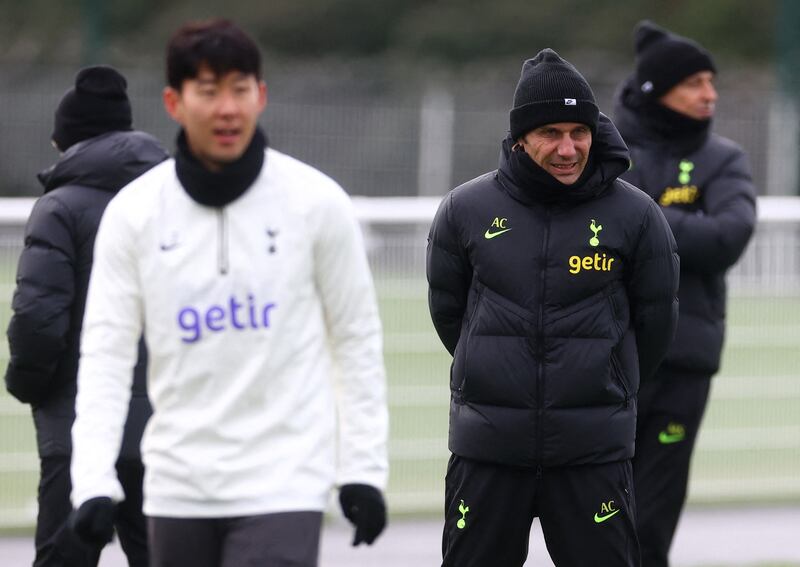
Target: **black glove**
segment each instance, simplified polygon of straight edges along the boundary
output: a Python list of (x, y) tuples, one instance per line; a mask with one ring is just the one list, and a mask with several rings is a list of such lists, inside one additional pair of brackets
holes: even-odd
[(12, 359), (8, 366), (5, 376), (5, 382), (7, 391), (18, 400), (23, 403), (37, 405), (44, 401), (52, 391), (52, 387), (48, 379), (55, 374), (55, 364), (51, 367), (20, 367), (19, 363)]
[(114, 530), (114, 520), (116, 508), (112, 500), (108, 497), (93, 497), (82, 504), (70, 514), (69, 525), (80, 541), (91, 546), (104, 545), (111, 542)]
[(386, 512), (386, 507), (382, 493), (375, 487), (364, 484), (348, 484), (341, 487), (339, 498), (341, 507), (344, 515), (356, 528), (352, 546), (357, 546), (362, 542), (371, 545), (384, 529), (387, 523)]

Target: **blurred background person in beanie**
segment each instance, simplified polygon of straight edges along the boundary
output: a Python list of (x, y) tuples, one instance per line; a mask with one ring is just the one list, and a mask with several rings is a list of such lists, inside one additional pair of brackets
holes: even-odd
[(635, 27), (636, 71), (621, 85), (615, 100), (615, 120), (631, 152), (632, 168), (622, 177), (644, 190), (659, 204), (675, 236), (681, 260), (679, 295), (680, 312), (676, 336), (654, 379), (643, 385), (640, 395), (634, 473), (643, 564), (648, 567), (667, 566), (668, 552), (686, 495), (691, 455), (708, 397), (711, 378), (719, 369), (725, 326), (726, 296), (725, 275), (743, 253), (756, 225), (756, 196), (746, 155), (737, 144), (710, 131), (718, 94), (713, 83), (717, 69), (710, 53), (692, 40), (676, 35), (646, 20)]
[(105, 537), (111, 513), (124, 494), (113, 471), (113, 457), (123, 430), (118, 409), (127, 404), (136, 340), (143, 330), (147, 340), (150, 372), (147, 379), (154, 410), (142, 443), (146, 471), (144, 499), (152, 567), (316, 566), (323, 514), (333, 489), (337, 487), (343, 513), (355, 526), (353, 545), (373, 543), (387, 524), (383, 492), (388, 478), (386, 388), (377, 300), (359, 226), (349, 197), (336, 182), (313, 168), (270, 147), (258, 120), (267, 104), (259, 47), (243, 30), (227, 20), (217, 19), (183, 24), (168, 41), (164, 101), (166, 112), (180, 125), (175, 155), (128, 186), (108, 206), (99, 230), (84, 324), (76, 422), (73, 428), (72, 498), (84, 537)]
[[(104, 541), (83, 547), (66, 526), (70, 510), (70, 430), (74, 419), (79, 358), (79, 340), (93, 254), (95, 235), (104, 209), (118, 190), (168, 156), (156, 140), (148, 134), (132, 130), (131, 108), (126, 92), (126, 80), (117, 70), (106, 66), (84, 68), (77, 74), (74, 87), (67, 91), (57, 107), (52, 141), (61, 154), (57, 162), (39, 175), (45, 194), (37, 200), (25, 229), (25, 245), (19, 263), (8, 334), (10, 358), (5, 378), (8, 391), (22, 402), (31, 404), (40, 458), (39, 506), (35, 538), (36, 551), (35, 566), (96, 566)], [(116, 469), (126, 497), (113, 521), (131, 566), (147, 566), (146, 526), (142, 510), (143, 468), (138, 445), (151, 410), (145, 390), (145, 352), (141, 352), (134, 371), (133, 391), (129, 407), (122, 411), (121, 419), (128, 415)]]
[(445, 478), (444, 566), (521, 566), (525, 562), (532, 519), (539, 516), (548, 551), (557, 566), (639, 566), (632, 471), (638, 383), (651, 375), (671, 342), (677, 313), (678, 260), (671, 231), (657, 205), (645, 194), (617, 177), (628, 169), (629, 153), (612, 122), (599, 112), (590, 86), (574, 67), (548, 48), (524, 63), (510, 114), (510, 134), (502, 141), (499, 168), (453, 189), (443, 200), (430, 229), (427, 254), (430, 311), (436, 331), (453, 358), (450, 379), (451, 394), (449, 448), (452, 453)]

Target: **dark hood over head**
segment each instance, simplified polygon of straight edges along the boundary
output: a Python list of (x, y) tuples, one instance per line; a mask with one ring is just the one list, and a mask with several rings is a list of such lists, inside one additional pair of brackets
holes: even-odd
[(630, 156), (627, 146), (613, 122), (604, 114), (600, 112), (586, 168), (578, 181), (570, 186), (563, 185), (534, 162), (524, 151), (512, 149), (516, 141), (509, 135), (502, 143), (499, 167), (500, 180), (513, 197), (523, 202), (573, 203), (585, 201), (600, 194), (615, 180), (629, 168)]
[(598, 166), (602, 168), (602, 179), (607, 183), (611, 182), (627, 170), (630, 163), (630, 155), (629, 150), (614, 122), (604, 114), (600, 112), (596, 136), (592, 143), (592, 151), (597, 158)]
[(637, 87), (637, 82), (635, 74), (630, 74), (618, 87), (613, 98), (613, 109), (614, 121), (624, 139), (631, 143), (638, 143), (654, 134), (649, 135), (643, 125), (642, 118), (644, 111), (645, 101)]
[(92, 187), (113, 192), (117, 191), (152, 167), (153, 163), (162, 161), (168, 158), (169, 154), (153, 136), (139, 131), (118, 132), (120, 131), (100, 135), (75, 144), (68, 149), (54, 165), (38, 174), (38, 178), (44, 187), (45, 193), (56, 188), (67, 185), (76, 185)]

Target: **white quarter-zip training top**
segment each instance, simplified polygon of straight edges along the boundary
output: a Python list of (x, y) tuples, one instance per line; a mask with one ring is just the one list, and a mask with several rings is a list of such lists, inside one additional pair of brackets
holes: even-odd
[(144, 332), (149, 352), (148, 387), (154, 410), (141, 446), (146, 469), (144, 513), (169, 517), (223, 517), (300, 510), (324, 510), (331, 486), (356, 482), (385, 488), (387, 473), (386, 439), (388, 427), (381, 331), (374, 289), (358, 224), (347, 195), (334, 181), (309, 166), (272, 149), (267, 149), (263, 168), (252, 186), (240, 198), (221, 208), (204, 207), (192, 200), (179, 183), (173, 159), (160, 164), (124, 188), (107, 207), (96, 239), (94, 263), (83, 326), (76, 421), (73, 428), (72, 500), (75, 507), (95, 496), (125, 497), (114, 471), (127, 408), (138, 337)]

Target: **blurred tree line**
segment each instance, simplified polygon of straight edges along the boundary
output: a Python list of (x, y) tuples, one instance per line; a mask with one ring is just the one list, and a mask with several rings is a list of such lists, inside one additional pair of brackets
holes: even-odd
[(347, 57), (373, 57), (454, 65), (509, 56), (528, 56), (545, 45), (568, 52), (575, 50), (615, 54), (629, 59), (632, 54), (631, 30), (636, 21), (645, 17), (687, 36), (697, 38), (719, 56), (759, 64), (773, 55), (776, 24), (783, 1), (779, 0), (581, 0), (540, 1), (520, 0), (270, 0), (265, 2), (230, 0), (105, 0), (0, 0), (0, 61), (86, 63), (98, 60), (127, 64), (161, 59), (164, 44), (171, 31), (184, 21), (221, 15), (235, 20), (256, 36), (268, 55), (292, 58)]
[(0, 0), (0, 194), (37, 194), (34, 174), (52, 161), (52, 112), (79, 67), (97, 62), (117, 65), (129, 78), (137, 126), (168, 142), (174, 139), (175, 124), (165, 118), (160, 98), (165, 43), (177, 27), (187, 21), (222, 16), (238, 22), (257, 39), (265, 54), (264, 73), (270, 88), (269, 132), (279, 148), (316, 165), (359, 194), (415, 194), (420, 183), (421, 156), (448, 147), (451, 179), (465, 180), (496, 165), (495, 139), (477, 143), (486, 132), (503, 132), (521, 61), (548, 46), (576, 64), (592, 85), (602, 110), (610, 111), (615, 88), (633, 66), (633, 25), (645, 18), (701, 42), (712, 51), (721, 71), (720, 132), (744, 144), (754, 159), (761, 186), (796, 187), (796, 182), (768, 180), (767, 172), (800, 170), (797, 160), (800, 133), (800, 17), (800, 0), (369, 0)]

